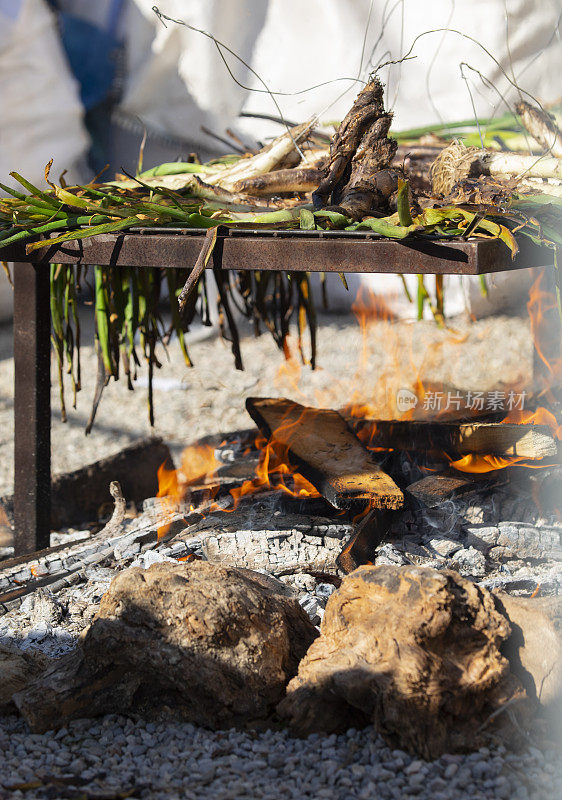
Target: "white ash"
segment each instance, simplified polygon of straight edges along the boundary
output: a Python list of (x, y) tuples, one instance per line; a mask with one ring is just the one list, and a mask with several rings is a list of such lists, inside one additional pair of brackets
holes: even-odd
[(307, 593), (299, 598), (299, 602), (304, 611), (305, 611), (314, 625), (320, 625), (323, 614), (323, 609), (318, 598), (314, 595)]
[(538, 747), (532, 743), (521, 753), (510, 753), (502, 746), (488, 746), (468, 755), (445, 755), (430, 763), (390, 747), (369, 728), (349, 731), (340, 735), (312, 735), (304, 739), (293, 738), (285, 731), (244, 732), (232, 730), (210, 732), (187, 723), (147, 722), (110, 714), (100, 719), (74, 721), (56, 733), (30, 734), (24, 722), (17, 717), (0, 718), (0, 744), (3, 754), (0, 779), (6, 797), (25, 800), (78, 796), (93, 798), (124, 796), (146, 800), (171, 800), (180, 797), (185, 800), (288, 799), (393, 800), (414, 796), (422, 800), (553, 800), (562, 794), (562, 765), (553, 745)]
[[(559, 594), (562, 588), (562, 525), (560, 520), (541, 515), (532, 499), (525, 496), (523, 505), (527, 512), (521, 516), (502, 517), (497, 515), (517, 511), (519, 500), (515, 488), (496, 487), (485, 493), (476, 493), (446, 501), (436, 508), (416, 507), (399, 514), (386, 536), (387, 540), (377, 548), (374, 562), (378, 564), (395, 564), (414, 563), (439, 569), (455, 569), (465, 576), (477, 581), (498, 581), (504, 590), (523, 591), (532, 591), (540, 583), (542, 594)], [(512, 579), (518, 573), (525, 573), (525, 584), (521, 578)]]

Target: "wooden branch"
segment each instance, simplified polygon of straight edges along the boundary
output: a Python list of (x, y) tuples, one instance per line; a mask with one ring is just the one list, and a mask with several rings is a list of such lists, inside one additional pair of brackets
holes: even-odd
[(345, 421), (336, 411), (306, 407), (286, 399), (247, 398), (246, 407), (250, 415), (264, 434), (287, 446), (301, 472), (334, 507), (342, 509), (349, 508), (359, 501), (373, 508), (399, 509), (403, 504), (403, 494), (390, 477), (378, 466), (348, 427)]
[(467, 423), (449, 422), (398, 421), (376, 420), (359, 420), (353, 425), (357, 431), (372, 431), (368, 441), (370, 446), (398, 449), (409, 451), (425, 451), (430, 450), (445, 451), (451, 455), (484, 454), (500, 456), (520, 456), (532, 459), (539, 459), (558, 455), (558, 446), (548, 426), (505, 423), (495, 423), (473, 422)]

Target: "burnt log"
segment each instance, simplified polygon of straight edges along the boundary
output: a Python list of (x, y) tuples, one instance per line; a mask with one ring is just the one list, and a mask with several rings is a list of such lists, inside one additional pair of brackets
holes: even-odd
[[(172, 464), (171, 454), (167, 445), (158, 437), (150, 437), (133, 443), (116, 453), (73, 471), (56, 476), (51, 482), (51, 529), (56, 530), (69, 526), (87, 522), (94, 522), (106, 514), (113, 504), (108, 488), (113, 480), (120, 483), (124, 495), (129, 502), (140, 503), (147, 498), (155, 496), (158, 490), (157, 470), (164, 463)], [(13, 522), (13, 496), (0, 498), (0, 510), (3, 509), (8, 518)]]
[(390, 477), (382, 470), (348, 427), (342, 416), (337, 411), (307, 407), (286, 399), (250, 398), (245, 401), (247, 410), (262, 432), (287, 448), (299, 470), (332, 505), (339, 509), (363, 509), (367, 506), (379, 509), (397, 509), (403, 506), (404, 498), (402, 492)]
[(336, 560), (336, 564), (346, 575), (360, 566), (374, 562), (376, 554), (376, 549), (386, 536), (388, 531), (396, 521), (396, 516), (402, 512), (387, 511), (376, 509), (370, 509), (356, 522), (355, 529), (344, 546)]
[(199, 561), (187, 563), (158, 563), (148, 569), (134, 568), (120, 573), (103, 596), (99, 610), (90, 627), (83, 633), (76, 652), (57, 660), (43, 676), (12, 698), (34, 732), (58, 728), (71, 719), (128, 711), (156, 718), (177, 718), (215, 729), (243, 725), (265, 718), (276, 705), (317, 632), (296, 599), (284, 596), (276, 587), (277, 581), (248, 570), (230, 569)]
[(493, 714), (509, 702), (513, 711), (519, 702), (525, 707), (525, 692), (500, 649), (512, 633), (506, 616), (496, 609), (492, 594), (454, 572), (415, 567), (363, 566), (344, 578), (340, 587), (328, 600), (319, 638), (311, 645), (277, 710), (296, 734), (305, 736), (313, 732), (333, 732), (372, 723), (391, 745), (413, 752), (430, 761), (445, 752), (462, 751), (479, 746), (479, 732)]
[(434, 422), (393, 420), (361, 420), (355, 424), (356, 431), (361, 432), (362, 440), (368, 439), (369, 445), (373, 446), (410, 451), (444, 451), (451, 455), (481, 454), (508, 457), (518, 456), (533, 459), (540, 459), (558, 455), (558, 445), (549, 427), (545, 425), (486, 422)]
[(428, 508), (438, 507), (446, 500), (454, 498), (471, 491), (479, 491), (492, 485), (494, 481), (481, 475), (454, 473), (450, 471), (430, 474), (408, 486), (406, 492)]

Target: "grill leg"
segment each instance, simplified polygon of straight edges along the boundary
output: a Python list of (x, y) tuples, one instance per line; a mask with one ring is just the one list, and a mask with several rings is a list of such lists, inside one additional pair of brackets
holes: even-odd
[(50, 457), (50, 326), (49, 265), (34, 266), (26, 263), (15, 263), (14, 268), (14, 347), (15, 381), (14, 421), (15, 455), (14, 498), (15, 554), (20, 555), (49, 547), (50, 533)]

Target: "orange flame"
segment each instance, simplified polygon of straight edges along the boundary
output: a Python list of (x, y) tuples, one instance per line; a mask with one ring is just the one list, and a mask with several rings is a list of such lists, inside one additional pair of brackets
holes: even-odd
[[(157, 474), (159, 487), (157, 497), (162, 498), (161, 508), (164, 516), (168, 516), (188, 496), (190, 487), (203, 485), (211, 481), (216, 471), (218, 464), (214, 454), (214, 448), (210, 445), (202, 445), (194, 444), (186, 447), (182, 454), (182, 464), (178, 470), (168, 469), (164, 462), (160, 467)], [(158, 529), (158, 539), (163, 536), (169, 531), (170, 523), (165, 522)]]
[(555, 380), (559, 380), (562, 369), (562, 357), (555, 358), (547, 353), (553, 343), (553, 330), (557, 330), (557, 326), (553, 326), (553, 311), (557, 308), (557, 304), (555, 295), (541, 286), (545, 276), (544, 270), (541, 270), (529, 291), (529, 300), (527, 304), (527, 308), (529, 315), (532, 339), (537, 356), (546, 368), (546, 374), (540, 378), (541, 385), (541, 394), (548, 394)]
[(256, 439), (255, 445), (259, 451), (259, 459), (256, 469), (256, 475), (253, 479), (245, 481), (240, 487), (235, 487), (229, 490), (235, 504), (227, 511), (233, 511), (238, 505), (242, 497), (273, 489), (278, 490), (290, 496), (301, 498), (310, 497), (317, 498), (321, 496), (316, 489), (291, 463), (288, 445), (277, 437), (283, 426), (282, 426), (268, 439), (260, 435)]
[(508, 423), (542, 425), (550, 428), (554, 437), (562, 440), (562, 425), (560, 425), (552, 412), (542, 406), (533, 411), (529, 410), (513, 409), (501, 422)]
[(509, 467), (520, 466), (535, 469), (541, 469), (554, 466), (552, 463), (546, 464), (535, 462), (524, 456), (505, 457), (492, 455), (469, 454), (459, 459), (450, 461), (450, 467), (462, 472), (468, 473), (481, 474), (490, 472)]

